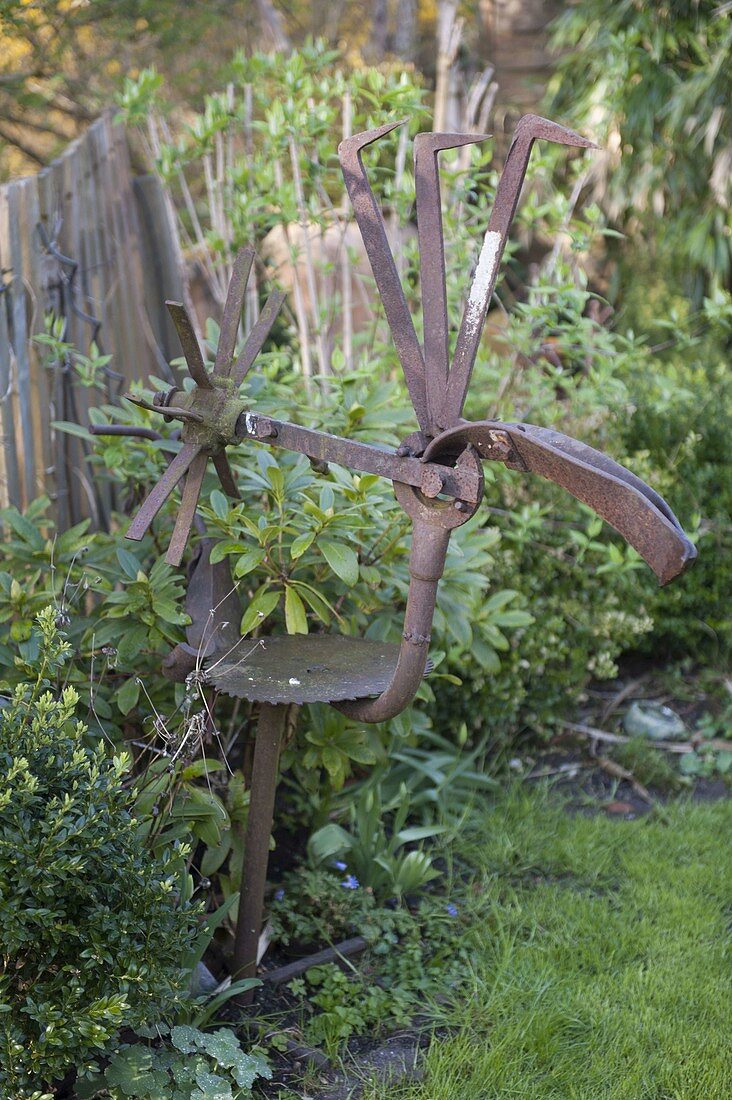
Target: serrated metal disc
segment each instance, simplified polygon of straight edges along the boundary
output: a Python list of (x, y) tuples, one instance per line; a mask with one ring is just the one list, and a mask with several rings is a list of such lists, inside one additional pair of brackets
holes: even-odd
[(245, 649), (245, 655), (225, 662), (214, 662), (206, 673), (206, 680), (223, 693), (257, 702), (284, 703), (330, 702), (365, 698), (380, 694), (390, 683), (397, 663), (400, 646), (395, 644), (337, 635), (299, 635), (269, 637), (255, 642), (243, 641), (239, 649)]

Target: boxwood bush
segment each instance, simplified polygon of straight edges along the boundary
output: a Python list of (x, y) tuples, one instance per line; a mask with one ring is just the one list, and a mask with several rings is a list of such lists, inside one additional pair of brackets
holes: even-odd
[(153, 1022), (176, 1005), (187, 979), (179, 964), (195, 925), (195, 906), (177, 901), (177, 884), (184, 852), (172, 850), (155, 859), (140, 841), (125, 781), (128, 762), (124, 755), (111, 757), (102, 742), (92, 749), (85, 741), (85, 726), (74, 718), (77, 693), (69, 687), (56, 697), (47, 689), (49, 678), (64, 661), (69, 647), (56, 628), (53, 608), (38, 615), (39, 656), (34, 682), (18, 686), (0, 710), (0, 924), (0, 1095), (17, 1098), (51, 1085), (73, 1066), (83, 1069), (94, 1064), (95, 1057), (114, 1048), (119, 1029)]

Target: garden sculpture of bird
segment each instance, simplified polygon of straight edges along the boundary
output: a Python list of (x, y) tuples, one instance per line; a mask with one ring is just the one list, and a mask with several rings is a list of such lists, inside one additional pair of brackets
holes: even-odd
[[(254, 973), (279, 749), (287, 704), (326, 701), (360, 722), (382, 722), (400, 713), (412, 700), (427, 667), (431, 625), (451, 532), (468, 521), (479, 509), (483, 495), (482, 461), (490, 460), (557, 483), (612, 525), (649, 565), (662, 585), (684, 572), (697, 554), (665, 500), (635, 475), (599, 451), (553, 429), (495, 420), (465, 421), (462, 412), (485, 320), (534, 141), (541, 140), (588, 149), (592, 143), (574, 132), (533, 114), (520, 119), (504, 165), (450, 362), (448, 319), (438, 161), (438, 152), (483, 140), (484, 135), (418, 133), (414, 145), (416, 203), (424, 339), (418, 339), (387, 236), (384, 219), (362, 163), (362, 151), (402, 123), (391, 123), (342, 141), (339, 152), (342, 171), (419, 426), (396, 450), (342, 438), (262, 415), (239, 391), (281, 307), (284, 295), (273, 291), (237, 357), (235, 349), (244, 293), (254, 254), (246, 248), (237, 255), (225, 306), (213, 371), (208, 373), (189, 318), (181, 304), (169, 303), (194, 387), (155, 395), (154, 404), (134, 400), (182, 423), (182, 447), (134, 517), (126, 537), (141, 540), (164, 502), (185, 474), (185, 484), (166, 560), (181, 563), (209, 457), (227, 494), (238, 496), (225, 448), (252, 440), (302, 453), (318, 464), (330, 462), (392, 479), (397, 499), (413, 521), (409, 587), (401, 642), (397, 645), (329, 635), (299, 635), (267, 638), (244, 654), (210, 660), (209, 682), (219, 691), (260, 703), (260, 720), (256, 740), (245, 873), (235, 953), (237, 977)], [(168, 662), (168, 674), (183, 680), (199, 657), (203, 617), (208, 622), (215, 599), (233, 599), (227, 563), (212, 568), (205, 546), (190, 578), (189, 607), (193, 621), (188, 640)], [(227, 607), (226, 623), (236, 620), (236, 607)]]

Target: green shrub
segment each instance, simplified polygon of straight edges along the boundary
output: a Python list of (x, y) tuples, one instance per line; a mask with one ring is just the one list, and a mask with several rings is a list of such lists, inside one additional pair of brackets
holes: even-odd
[(78, 695), (68, 687), (56, 699), (46, 687), (70, 652), (55, 625), (55, 611), (50, 607), (37, 617), (39, 651), (36, 680), (28, 686), (20, 685), (0, 712), (0, 908), (0, 1083), (6, 1096), (20, 1097), (20, 1090), (50, 1084), (74, 1066), (83, 1069), (114, 1046), (119, 1029), (153, 1022), (180, 1000), (187, 977), (179, 965), (193, 928), (196, 907), (177, 903), (177, 880), (183, 869), (181, 848), (154, 859), (143, 847), (125, 783), (126, 756), (109, 757), (103, 744), (87, 748), (84, 726), (73, 718)]

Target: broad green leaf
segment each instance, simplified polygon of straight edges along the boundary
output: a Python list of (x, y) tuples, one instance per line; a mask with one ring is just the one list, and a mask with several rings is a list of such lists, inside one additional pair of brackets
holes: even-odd
[(140, 568), (140, 564), (136, 557), (128, 550), (118, 546), (116, 552), (116, 556), (123, 571), (130, 580), (135, 580)]
[(116, 699), (119, 710), (124, 715), (128, 714), (138, 702), (140, 691), (140, 684), (137, 676), (131, 676), (116, 693)]
[(260, 547), (255, 548), (249, 548), (237, 558), (233, 573), (235, 578), (241, 578), (256, 569), (264, 560), (266, 556), (266, 551)]
[(348, 850), (353, 845), (353, 838), (345, 829), (334, 823), (329, 823), (312, 834), (308, 842), (308, 853), (315, 863), (321, 863), (334, 856)]
[(50, 426), (65, 433), (82, 439), (95, 445), (95, 447), (98, 443), (98, 439), (90, 433), (88, 429), (83, 426), (73, 422), (63, 421), (53, 421)]
[(290, 551), (291, 559), (296, 560), (308, 549), (315, 539), (315, 532), (308, 532), (299, 536), (293, 540)]
[(201, 1032), (194, 1028), (187, 1025), (179, 1025), (172, 1028), (171, 1033), (171, 1041), (174, 1047), (185, 1054), (192, 1054), (201, 1049), (204, 1037)]
[(359, 574), (358, 557), (355, 551), (350, 547), (342, 543), (326, 539), (318, 540), (318, 546), (333, 572), (347, 585), (352, 586), (357, 583)]
[(209, 558), (210, 564), (215, 564), (221, 561), (230, 554), (235, 553), (243, 553), (250, 549), (245, 542), (237, 541), (224, 541), (222, 540), (215, 543), (210, 552)]
[(304, 605), (297, 592), (292, 586), (287, 585), (285, 595), (285, 613), (287, 632), (290, 634), (308, 634), (308, 626), (306, 613)]
[(199, 758), (184, 768), (181, 774), (182, 781), (189, 781), (198, 778), (211, 772), (225, 770), (226, 766), (222, 761), (214, 758)]
[(281, 591), (266, 588), (262, 586), (258, 591), (245, 611), (241, 623), (241, 632), (244, 637), (258, 625), (264, 622), (277, 606), (281, 595)]
[(230, 506), (228, 497), (220, 490), (213, 490), (210, 495), (210, 499), (211, 507), (218, 519), (225, 520), (228, 515)]

